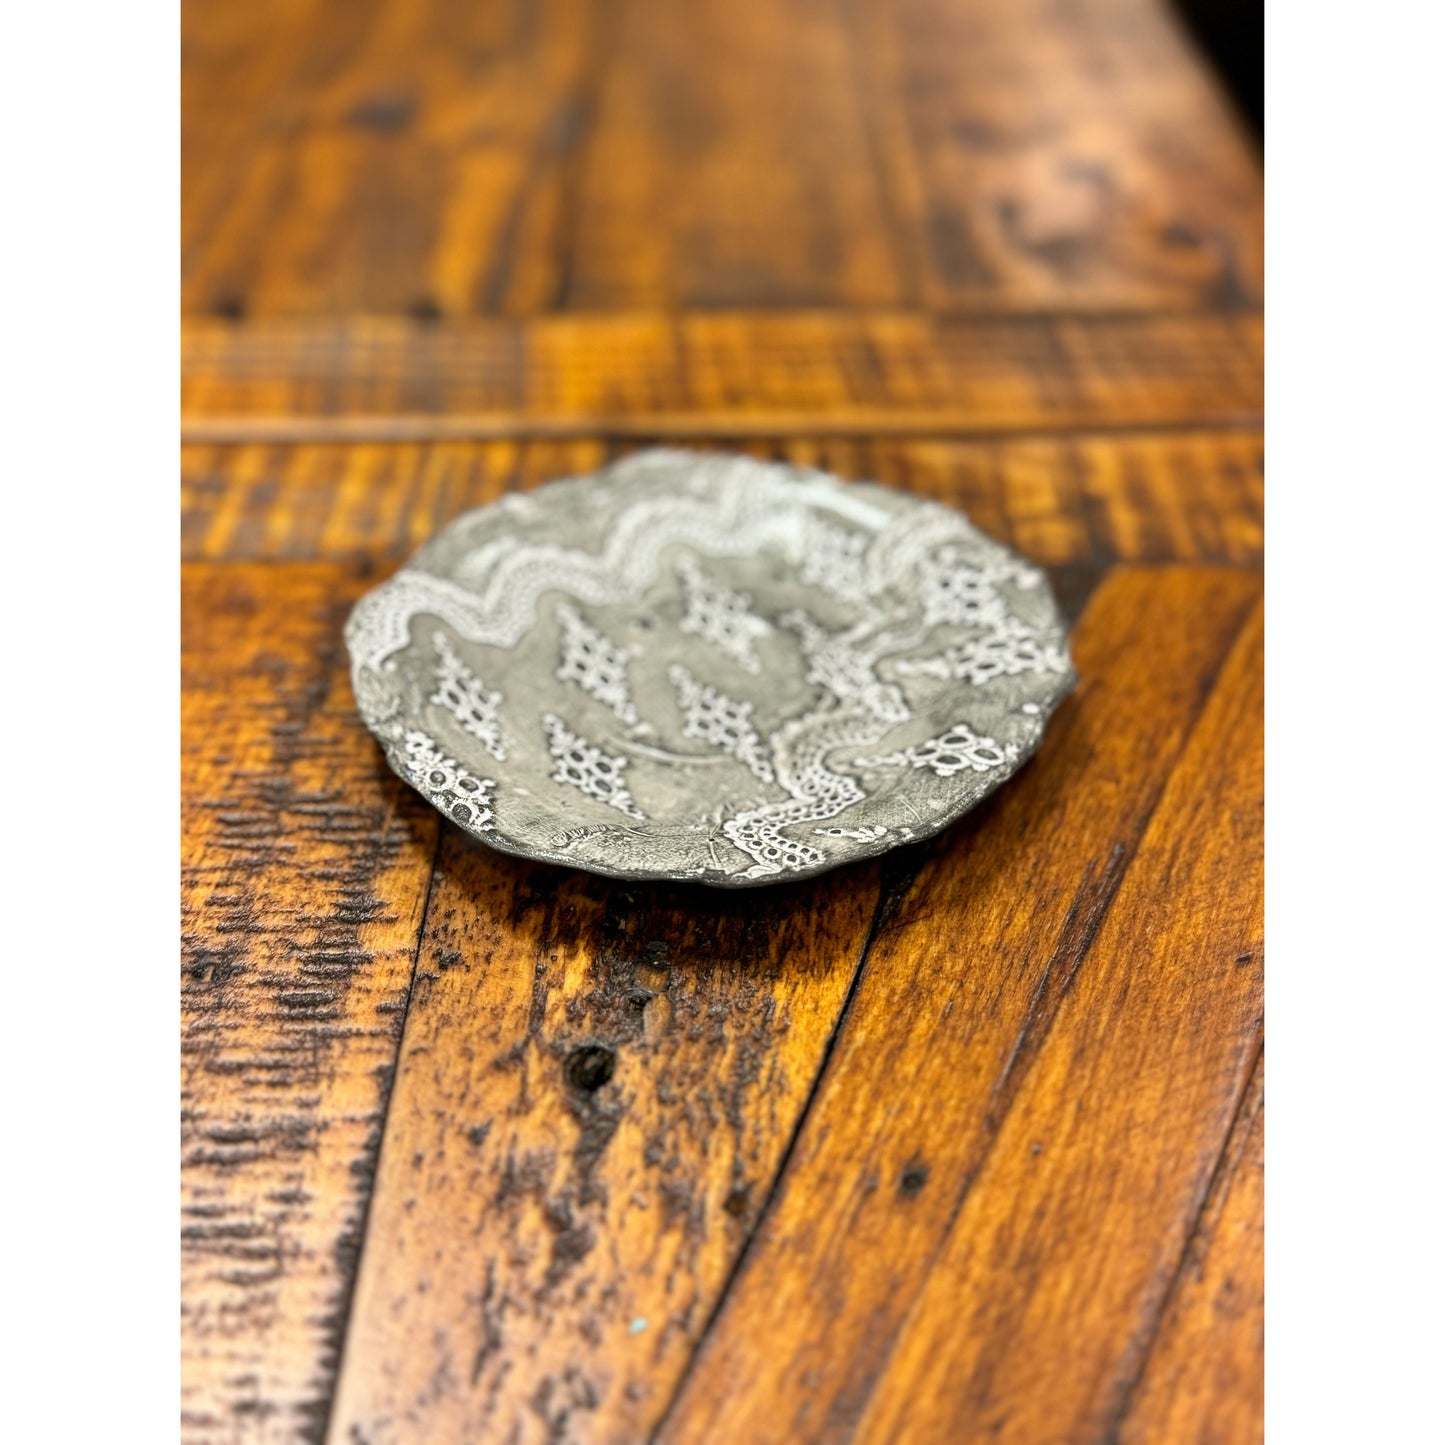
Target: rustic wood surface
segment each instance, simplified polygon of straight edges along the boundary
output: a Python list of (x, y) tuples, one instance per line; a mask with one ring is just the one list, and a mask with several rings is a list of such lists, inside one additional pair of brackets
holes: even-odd
[[(186, 1445), (536, 1441), (1254, 1442), (1262, 1435), (1262, 213), (1258, 158), (1158, 0), (850, 0), (844, 5), (566, 0), (511, 6), (445, 0), (186, 0), (183, 28), (183, 1430)], [(1071, 618), (1080, 683), (1021, 775), (944, 836), (815, 881), (739, 894), (617, 883), (503, 857), (469, 841), (391, 775), (353, 710), (339, 628), (352, 601), (458, 512), (655, 442), (745, 450), (945, 499), (1046, 568)]]
[(912, 313), (787, 313), (680, 317), (588, 316), (421, 324), (409, 321), (196, 323), (188, 326), (183, 351), (183, 404), (187, 439), (216, 442), (630, 436), (652, 440), (771, 435), (970, 435), (1149, 426), (1249, 425), (1257, 422), (1262, 381), (1261, 326), (1258, 315), (927, 317)]
[(194, 314), (270, 316), (535, 314), (542, 311), (842, 307), (1157, 309), (1258, 305), (1262, 289), (1261, 195), (1256, 161), (1170, 16), (1153, 0), (1012, 0), (874, 0), (769, 7), (754, 0), (540, 0), (528, 5), (361, 0), (340, 14), (323, 0), (188, 0), (183, 31), (183, 305)]

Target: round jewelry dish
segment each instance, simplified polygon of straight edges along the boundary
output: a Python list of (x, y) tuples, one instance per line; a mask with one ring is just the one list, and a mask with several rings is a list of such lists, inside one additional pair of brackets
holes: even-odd
[(355, 606), (345, 629), (358, 708), (396, 772), (455, 822), (493, 848), (612, 876), (740, 887), (801, 878), (937, 833), (1005, 781), (1037, 749), (1050, 713), (1074, 683), (1065, 624), (1041, 572), (977, 530), (958, 512), (872, 483), (843, 483), (820, 472), (723, 455), (652, 449), (589, 476), (552, 483), (462, 516)]

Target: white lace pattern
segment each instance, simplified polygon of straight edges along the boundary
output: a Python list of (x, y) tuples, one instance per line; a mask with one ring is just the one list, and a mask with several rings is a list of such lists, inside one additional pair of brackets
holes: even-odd
[(493, 830), (492, 791), (496, 785), (491, 778), (478, 778), (455, 760), (445, 755), (430, 736), (418, 729), (405, 731), (401, 749), (401, 763), (408, 780), (446, 814), (474, 832), (488, 832)]
[(565, 603), (558, 606), (557, 615), (561, 624), (561, 658), (555, 674), (559, 680), (574, 682), (585, 692), (609, 708), (625, 723), (634, 724), (639, 720), (628, 683), (628, 664), (633, 654), (630, 648), (617, 645), (583, 619), (573, 607)]
[(439, 662), (435, 678), (436, 686), (429, 701), (446, 709), (463, 729), (478, 741), (496, 761), (506, 761), (506, 755), (498, 709), (503, 700), (501, 693), (487, 689), (482, 681), (458, 654), (445, 633), (437, 631), (433, 639)]
[(1038, 745), (1046, 719), (1073, 681), (1065, 625), (1039, 572), (946, 508), (879, 487), (738, 457), (650, 451), (623, 460), (600, 475), (517, 494), (456, 521), (395, 576), (360, 599), (346, 626), (356, 701), (395, 769), (459, 824), (516, 852), (634, 877), (690, 877), (730, 886), (808, 873), (935, 831), (994, 787)]
[(931, 769), (937, 776), (947, 778), (965, 770), (983, 773), (1001, 767), (1015, 759), (1018, 749), (1011, 745), (1000, 746), (993, 738), (978, 735), (965, 723), (959, 722), (937, 737), (884, 756), (857, 758), (857, 766), (864, 767), (908, 766)]
[(636, 806), (624, 782), (624, 774), (630, 762), (627, 758), (610, 755), (567, 727), (555, 714), (547, 713), (542, 719), (548, 750), (554, 762), (552, 777), (555, 782), (569, 786), (633, 818), (644, 820), (646, 815)]
[(771, 631), (767, 623), (750, 612), (751, 598), (709, 578), (695, 562), (685, 559), (677, 568), (684, 590), (685, 612), (681, 625), (681, 631), (700, 636), (718, 648), (748, 673), (757, 674), (761, 663), (755, 651), (755, 640)]

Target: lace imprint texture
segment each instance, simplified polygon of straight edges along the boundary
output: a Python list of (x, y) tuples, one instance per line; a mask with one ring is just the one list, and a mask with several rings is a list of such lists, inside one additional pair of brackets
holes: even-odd
[(554, 763), (552, 780), (573, 788), (631, 817), (641, 820), (646, 816), (636, 807), (624, 782), (628, 759), (610, 755), (571, 730), (555, 715), (548, 713), (542, 719), (548, 748)]
[(430, 699), (431, 703), (444, 707), (461, 728), (475, 738), (496, 761), (506, 761), (499, 712), (502, 694), (487, 689), (481, 680), (457, 653), (444, 632), (434, 634), (434, 644), (439, 661), (436, 677), (436, 688)]
[(510, 851), (629, 877), (693, 878), (727, 887), (802, 876), (936, 831), (1003, 781), (1038, 746), (1049, 714), (1073, 682), (1065, 626), (1040, 572), (946, 508), (877, 486), (737, 457), (658, 451), (638, 453), (594, 476), (550, 485), (463, 516), (355, 607), (346, 627), (357, 706), (397, 772), (462, 827)]

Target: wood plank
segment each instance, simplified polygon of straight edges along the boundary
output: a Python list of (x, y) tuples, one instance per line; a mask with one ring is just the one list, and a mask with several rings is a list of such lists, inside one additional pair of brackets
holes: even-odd
[[(942, 440), (754, 439), (734, 447), (759, 457), (821, 467), (847, 479), (873, 478), (960, 507), (982, 528), (1046, 566), (1178, 560), (1256, 563), (1263, 550), (1263, 438), (1257, 430), (1022, 438), (988, 442)], [(506, 491), (593, 469), (634, 447), (593, 441), (190, 447), (182, 450), (182, 536), (184, 556), (204, 559), (360, 560), (396, 566), (458, 514), (497, 499)]]
[[(1256, 608), (1223, 670), (1091, 948), (996, 1130), (860, 1425), (860, 1435), (877, 1440), (966, 1439), (988, 1432), (1002, 1442), (1109, 1439), (1117, 1430), (1142, 1358), (1147, 1355), (1261, 1044), (1263, 804), (1263, 608)], [(1227, 1323), (1215, 1332), (1209, 1348), (1236, 1354)], [(1251, 1320), (1237, 1322), (1245, 1351), (1258, 1344)]]
[(1156, 0), (1091, 0), (1063, 5), (1047, 0), (861, 0), (854, 10), (859, 79), (899, 228), (922, 249), (922, 304), (931, 307), (1232, 307), (1259, 303), (1263, 294), (1263, 218), (1259, 160), (1167, 3)]
[(1258, 315), (942, 317), (914, 313), (744, 314), (674, 317), (642, 314), (426, 324), (401, 320), (191, 322), (182, 330), (182, 434), (191, 441), (393, 440), (596, 436), (701, 437), (1001, 433), (1070, 429), (1259, 424), (1263, 397), (1263, 330)]
[(183, 823), (182, 1126), (183, 1436), (188, 1445), (318, 1439), (327, 1406), (438, 831), (436, 814), (391, 776), (355, 716), (343, 662), (340, 625), (363, 582), (355, 569), (319, 564), (286, 567), (191, 564), (183, 569)]
[(371, 0), (346, 5), (198, 0), (183, 7), (182, 306), (186, 313), (292, 315), (502, 312), (548, 305), (553, 297), (570, 157), (589, 113), (607, 8), (587, 0), (535, 0), (525, 6)]
[(1261, 209), (1257, 162), (1165, 7), (1154, 0), (1092, 0), (1065, 8), (1039, 0), (911, 0), (800, 8), (711, 0), (676, 7), (635, 0), (627, 8), (593, 128), (583, 143), (576, 217), (585, 232), (562, 303), (581, 307), (918, 304), (975, 308), (1226, 305), (1259, 299), (1262, 289)]
[(1085, 0), (1063, 8), (1046, 0), (928, 0), (778, 7), (760, 1), (542, 0), (524, 7), (372, 0), (346, 6), (196, 0), (184, 11), (183, 302), (186, 313), (267, 316), (528, 314), (565, 309), (943, 305), (976, 309), (1209, 307), (1258, 304), (1262, 289), (1262, 196), (1258, 161), (1161, 0)]
[(631, 886), (496, 855), (447, 828), (433, 887), (344, 1356), (331, 1436), (335, 1442), (642, 1440), (672, 1394), (768, 1190), (814, 1079), (867, 938), (878, 894), (878, 866), (864, 863), (819, 887), (782, 885), (748, 897), (692, 887)]
[(1243, 1445), (1264, 1440), (1264, 1133), (1262, 1054), (1199, 1221), (1187, 1247), (1175, 1287), (1166, 1303), (1158, 1334), (1137, 1382), (1122, 1405), (1118, 1438), (1122, 1445), (1151, 1445), (1159, 1440), (1194, 1445)]
[[(1161, 0), (802, 0), (553, 0), (479, 7), (459, 0), (189, 0), (183, 13), (184, 849), (183, 909), (184, 1441), (639, 1440), (977, 1439), (1169, 1441), (1258, 1439), (1262, 1108), (1258, 1057), (1257, 575), (1262, 549), (1262, 205), (1259, 163)], [(811, 884), (739, 896), (629, 886), (533, 866), (472, 846), (391, 775), (353, 712), (339, 629), (352, 598), (460, 511), (657, 441), (731, 447), (885, 481), (962, 505), (983, 527), (1047, 566), (1072, 610), (1110, 566), (1076, 633), (1083, 682), (1031, 767), (965, 823), (935, 842)]]
[(892, 226), (886, 183), (856, 83), (855, 19), (846, 5), (777, 6), (754, 0), (695, 0), (685, 5), (622, 0), (615, 39), (602, 72), (596, 115), (581, 141), (574, 207), (576, 231), (566, 283), (554, 304), (584, 310), (655, 306), (672, 309), (760, 306), (897, 305), (918, 290), (917, 257)]
[[(1076, 1289), (1114, 1297), (1133, 1280), (1132, 1255), (1187, 1227), (1188, 1189), (1158, 1199), (1136, 1174), (1212, 1165), (1220, 1139), (1198, 1093), (1212, 1087), (1227, 1123), (1232, 1056), (1251, 1047), (1257, 972), (1234, 964), (1253, 944), (1233, 942), (1221, 972), (1218, 941), (1200, 936), (1188, 948), (1169, 933), (1202, 922), (1183, 893), (1178, 918), (1161, 908), (1156, 866), (1175, 866), (1180, 888), (1196, 882), (1223, 926), (1257, 906), (1257, 848), (1247, 826), (1220, 857), (1221, 837), (1254, 801), (1200, 782), (1225, 722), (1236, 729), (1243, 771), (1219, 759), (1224, 785), (1247, 787), (1257, 712), (1252, 645), (1230, 649), (1260, 590), (1257, 577), (1198, 568), (1116, 569), (1095, 594), (1074, 635), (1081, 682), (1031, 769), (941, 841), (878, 935), (785, 1173), (662, 1433), (664, 1441), (888, 1439), (977, 1439), (998, 1424), (1007, 1439), (1076, 1439), (1075, 1358), (1121, 1347), (1118, 1316), (1079, 1322)], [(1093, 1238), (1088, 1161), (1133, 1180), (1140, 1202), (1136, 1247), (1114, 1230)], [(1168, 1043), (1184, 1074), (1176, 1111), (1164, 1112), (1149, 1072)], [(1141, 838), (1162, 792), (1177, 835), (1172, 850), (1157, 826)], [(1191, 741), (1191, 730), (1227, 654), (1221, 697)], [(1131, 997), (1145, 1011), (1132, 1038), (1116, 1016)], [(1132, 1262), (1112, 1281), (1106, 1265), (1114, 1250)], [(1132, 1108), (1133, 1068), (1150, 1091)], [(1176, 1035), (1193, 1027), (1202, 1041), (1193, 1052)], [(1075, 1055), (1092, 1074), (1079, 1081), (1068, 1074)], [(1165, 787), (1187, 744), (1189, 767)], [(1026, 1307), (1056, 1286), (1039, 1316)], [(986, 1281), (962, 1274), (993, 1262)], [(969, 1252), (985, 1236), (992, 1254)], [(1219, 866), (1207, 881), (1190, 872)]]

